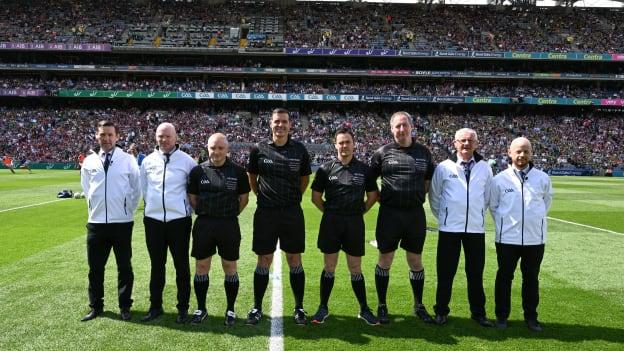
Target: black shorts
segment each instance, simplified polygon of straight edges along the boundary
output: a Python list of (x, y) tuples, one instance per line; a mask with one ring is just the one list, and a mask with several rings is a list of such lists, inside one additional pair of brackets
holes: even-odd
[(346, 253), (352, 256), (364, 257), (365, 249), (365, 229), (363, 215), (342, 215), (326, 212), (324, 212), (320, 223), (319, 232), (317, 243), (318, 248), (325, 254), (331, 254), (336, 253), (342, 249)]
[(258, 207), (254, 213), (253, 226), (253, 238), (252, 249), (258, 255), (267, 255), (273, 253), (279, 240), (281, 250), (287, 253), (303, 253), (305, 250), (305, 226), (303, 212), (300, 207), (288, 208), (264, 208)]
[(409, 252), (421, 254), (423, 249), (426, 236), (426, 219), (423, 207), (405, 209), (391, 208), (381, 206), (378, 214), (376, 230), (376, 237), (378, 249), (382, 253), (388, 253), (397, 250), (400, 242), (400, 247)]
[(193, 242), (192, 247), (191, 256), (199, 260), (205, 259), (214, 255), (218, 251), (220, 257), (225, 260), (231, 261), (235, 261), (239, 259), (239, 253), (241, 238), (240, 228), (237, 217), (221, 218), (212, 218), (204, 216), (199, 216), (195, 221), (192, 232)]

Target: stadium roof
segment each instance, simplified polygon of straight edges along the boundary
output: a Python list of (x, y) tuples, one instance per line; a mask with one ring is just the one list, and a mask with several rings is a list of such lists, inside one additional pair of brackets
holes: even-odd
[[(442, 3), (449, 5), (488, 5), (495, 1), (489, 0), (296, 0), (299, 1), (314, 1), (345, 2), (349, 1), (380, 3), (421, 3), (425, 2)], [(567, 0), (576, 7), (593, 7), (616, 8), (620, 8), (624, 7), (624, 0)], [(567, 2), (564, 0), (536, 0), (536, 6), (544, 7), (548, 7), (564, 5)], [(503, 4), (511, 5), (513, 1), (505, 0)], [(512, 0), (515, 2), (522, 2), (522, 0)]]

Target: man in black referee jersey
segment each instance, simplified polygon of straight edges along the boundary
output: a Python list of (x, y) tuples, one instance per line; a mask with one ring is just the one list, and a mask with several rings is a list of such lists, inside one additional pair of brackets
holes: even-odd
[(218, 249), (225, 276), (224, 283), (227, 303), (224, 324), (232, 327), (235, 323), (236, 317), (234, 306), (239, 287), (239, 281), (237, 271), (237, 263), (241, 238), (240, 230), (237, 216), (246, 207), (250, 189), (245, 169), (227, 158), (228, 144), (226, 137), (220, 133), (215, 133), (208, 140), (209, 160), (193, 168), (189, 176), (188, 187), (188, 192), (192, 207), (198, 216), (193, 226), (193, 245), (191, 255), (196, 258), (196, 273), (194, 279), (194, 288), (199, 308), (194, 313), (191, 323), (198, 324), (204, 321), (207, 316), (206, 300), (209, 283), (209, 272), (211, 264), (211, 259)]
[(290, 125), (289, 111), (279, 108), (272, 111), (270, 126), (272, 133), (272, 140), (259, 142), (251, 149), (247, 171), (251, 188), (257, 196), (257, 209), (254, 215), (253, 251), (258, 255), (258, 261), (254, 276), (254, 307), (250, 310), (246, 323), (251, 326), (257, 324), (262, 319), (262, 301), (268, 285), (269, 277), (269, 269), (278, 240), (281, 248), (285, 253), (290, 270), (290, 283), (295, 299), (294, 322), (299, 325), (305, 325), (307, 321), (303, 305), (305, 278), (300, 255), (305, 250), (305, 229), (303, 213), (300, 204), (302, 195), (307, 187), (311, 172), (309, 155), (304, 145), (289, 138)]
[[(329, 315), (328, 304), (330, 294), (334, 284), (334, 276), (340, 248), (346, 253), (348, 268), (351, 274), (351, 284), (360, 306), (358, 317), (371, 325), (378, 325), (379, 321), (368, 306), (366, 296), (364, 279), (361, 269), (361, 259), (365, 251), (364, 245), (365, 230), (363, 216), (375, 203), (378, 197), (378, 188), (375, 180), (370, 176), (367, 165), (354, 157), (354, 135), (347, 129), (339, 129), (335, 135), (335, 147), (337, 151), (337, 159), (324, 163), (317, 171), (312, 186), (312, 201), (323, 214), (319, 230), (318, 247), (324, 254), (324, 269), (321, 274), (320, 287), (320, 305), (317, 312), (312, 318), (312, 324), (322, 324)], [(322, 199), (325, 192), (325, 201)], [(363, 200), (366, 193), (366, 201)]]
[(413, 124), (411, 116), (406, 112), (401, 111), (393, 114), (390, 119), (391, 129), (395, 141), (381, 147), (373, 155), (370, 168), (373, 178), (381, 177), (380, 207), (376, 227), (376, 239), (380, 255), (375, 271), (375, 280), (379, 302), (378, 315), (380, 323), (385, 324), (390, 322), (386, 301), (390, 270), (395, 252), (400, 245), (406, 252), (407, 263), (410, 269), (409, 277), (415, 301), (414, 314), (427, 323), (434, 322), (422, 303), (424, 284), (424, 269), (421, 256), (425, 240), (426, 220), (423, 205), (434, 168), (430, 151), (412, 137)]

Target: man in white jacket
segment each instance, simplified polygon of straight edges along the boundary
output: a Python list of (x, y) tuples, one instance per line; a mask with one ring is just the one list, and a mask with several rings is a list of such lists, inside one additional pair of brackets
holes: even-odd
[(477, 132), (468, 128), (462, 128), (455, 133), (454, 146), (457, 152), (436, 167), (429, 192), (429, 200), (432, 211), (438, 220), (439, 231), (436, 262), (438, 281), (436, 294), (435, 321), (438, 325), (445, 325), (447, 321), (454, 277), (456, 273), (462, 245), (464, 249), (465, 267), (468, 289), (468, 299), (470, 306), (471, 318), (484, 327), (494, 326), (486, 317), (485, 308), (485, 297), (483, 285), (483, 275), (485, 260), (485, 213), (488, 206), (490, 194), (490, 185), (493, 177), (491, 168), (481, 155), (476, 152), (478, 141)]
[(522, 301), (525, 322), (530, 330), (539, 332), (543, 330), (537, 319), (537, 308), (539, 301), (539, 271), (544, 252), (547, 229), (547, 213), (551, 204), (553, 191), (550, 179), (547, 174), (533, 167), (532, 162), (532, 146), (528, 139), (520, 137), (513, 140), (508, 151), (513, 166), (495, 176), (491, 188), (490, 209), (495, 223), (496, 233), (496, 246), (498, 266), (495, 287), (495, 300), (496, 326), (504, 330), (507, 326), (507, 320), (510, 314), (512, 280), (519, 259), (522, 273)]
[(171, 253), (176, 271), (177, 303), (178, 314), (176, 320), (177, 324), (187, 322), (190, 294), (190, 280), (189, 247), (192, 209), (188, 198), (186, 189), (188, 176), (190, 172), (197, 164), (194, 159), (178, 148), (176, 144), (177, 138), (175, 127), (170, 123), (162, 123), (157, 127), (156, 136), (157, 148), (143, 160), (140, 169), (141, 186), (145, 203), (144, 220), (147, 247), (151, 263), (150, 288), (150, 308), (141, 321), (148, 322), (164, 314), (162, 296), (165, 284), (167, 248)]
[(133, 157), (115, 145), (119, 138), (116, 125), (109, 121), (100, 121), (97, 126), (96, 139), (100, 145), (100, 149), (86, 157), (81, 168), (81, 183), (88, 205), (87, 242), (87, 255), (89, 267), (89, 286), (88, 291), (91, 310), (81, 321), (86, 321), (94, 319), (103, 313), (104, 301), (104, 273), (106, 263), (112, 247), (114, 252), (118, 269), (118, 289), (120, 314), (123, 321), (131, 318), (130, 309), (133, 302), (131, 298), (134, 277), (131, 262), (131, 240), (135, 210), (140, 196), (139, 171), (137, 164)]

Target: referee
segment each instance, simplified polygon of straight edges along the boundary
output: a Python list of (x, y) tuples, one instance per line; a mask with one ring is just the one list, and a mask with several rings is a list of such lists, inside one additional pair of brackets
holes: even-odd
[(248, 203), (248, 197), (250, 190), (248, 179), (244, 168), (233, 162), (227, 157), (228, 151), (228, 143), (225, 135), (216, 132), (208, 140), (209, 160), (197, 166), (191, 171), (188, 182), (188, 192), (191, 203), (197, 215), (193, 228), (193, 241), (192, 256), (196, 258), (196, 273), (194, 279), (194, 288), (198, 304), (198, 308), (195, 312), (191, 323), (196, 324), (202, 323), (207, 317), (206, 299), (209, 286), (209, 273), (211, 265), (211, 258), (218, 250), (225, 276), (224, 282), (227, 304), (224, 323), (227, 327), (235, 324), (236, 317), (234, 306), (239, 287), (239, 278), (237, 272), (241, 234), (237, 216), (241, 213)]
[(380, 255), (375, 271), (375, 279), (379, 304), (378, 309), (379, 323), (386, 324), (390, 322), (386, 301), (390, 270), (395, 252), (399, 246), (405, 250), (408, 265), (410, 270), (409, 276), (415, 303), (413, 313), (427, 323), (434, 322), (422, 303), (425, 275), (421, 257), (426, 235), (426, 220), (423, 205), (434, 168), (430, 151), (424, 146), (416, 142), (412, 135), (413, 126), (412, 117), (406, 112), (401, 111), (393, 114), (390, 119), (391, 130), (395, 141), (381, 147), (373, 154), (370, 168), (374, 179), (381, 176), (380, 208), (376, 228), (376, 238)]
[(439, 229), (436, 264), (438, 280), (435, 310), (435, 321), (439, 326), (447, 323), (454, 276), (456, 275), (462, 244), (464, 249), (466, 275), (471, 318), (484, 327), (493, 327), (492, 323), (486, 318), (485, 305), (486, 300), (483, 285), (483, 274), (485, 262), (485, 215), (489, 202), (492, 171), (488, 163), (475, 151), (478, 145), (477, 133), (468, 127), (457, 131), (453, 142), (456, 152), (448, 159), (439, 164), (435, 169), (429, 193), (429, 202), (433, 214), (438, 220)]
[[(374, 205), (378, 197), (378, 189), (375, 179), (371, 178), (368, 172), (368, 166), (354, 157), (354, 137), (351, 131), (347, 129), (339, 129), (335, 135), (335, 147), (337, 151), (337, 159), (323, 164), (317, 171), (312, 186), (312, 201), (319, 210), (323, 213), (319, 230), (318, 247), (324, 254), (324, 268), (321, 274), (320, 283), (320, 306), (310, 322), (321, 325), (329, 315), (328, 302), (334, 283), (334, 277), (340, 249), (345, 252), (347, 263), (351, 276), (351, 284), (360, 306), (358, 317), (371, 325), (379, 324), (377, 317), (372, 313), (367, 303), (364, 278), (361, 268), (361, 259), (365, 251), (365, 231), (363, 215)], [(322, 199), (325, 192), (325, 201)], [(363, 200), (366, 193), (366, 201)]]
[(87, 256), (89, 267), (89, 284), (88, 291), (91, 310), (81, 321), (90, 321), (103, 313), (104, 299), (104, 279), (105, 267), (112, 248), (114, 252), (118, 274), (118, 297), (121, 320), (131, 319), (130, 309), (133, 301), (131, 298), (134, 278), (131, 262), (132, 251), (131, 243), (134, 215), (140, 195), (139, 169), (133, 157), (115, 145), (119, 138), (116, 125), (110, 121), (102, 120), (97, 125), (96, 139), (100, 148), (86, 158), (81, 169), (81, 183), (88, 205), (87, 242)]
[(300, 205), (302, 195), (306, 190), (311, 172), (309, 155), (304, 145), (291, 139), (289, 135), (291, 125), (288, 111), (282, 108), (278, 108), (272, 111), (270, 125), (272, 136), (271, 141), (262, 141), (251, 149), (247, 170), (250, 185), (257, 197), (257, 209), (254, 214), (253, 231), (253, 251), (259, 256), (254, 276), (254, 306), (248, 314), (246, 325), (256, 325), (262, 319), (262, 301), (269, 282), (269, 270), (278, 241), (281, 249), (285, 252), (290, 271), (290, 283), (295, 299), (294, 322), (299, 325), (305, 325), (307, 320), (303, 305), (305, 278), (301, 256), (305, 249), (305, 228), (303, 212)]
[(547, 233), (547, 213), (551, 205), (553, 193), (551, 181), (547, 174), (532, 165), (532, 147), (530, 141), (522, 136), (511, 141), (508, 153), (513, 165), (493, 178), (491, 190), (490, 208), (496, 229), (496, 248), (498, 267), (495, 284), (495, 300), (496, 328), (506, 329), (511, 307), (511, 289), (515, 271), (519, 260), (522, 274), (522, 304), (525, 322), (530, 331), (540, 332), (544, 329), (538, 320), (537, 308), (539, 303), (539, 273), (544, 253)]
[(186, 193), (186, 186), (189, 173), (197, 164), (193, 159), (176, 145), (177, 137), (175, 127), (170, 123), (162, 123), (157, 128), (155, 137), (158, 147), (142, 161), (140, 169), (141, 183), (145, 205), (144, 216), (143, 220), (145, 229), (147, 247), (151, 263), (150, 286), (150, 308), (141, 321), (148, 322), (164, 314), (162, 297), (165, 281), (167, 250), (171, 252), (176, 272), (177, 300), (178, 314), (176, 318), (176, 323), (185, 323), (188, 318), (190, 291), (189, 244), (190, 237), (192, 209)]

